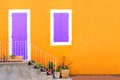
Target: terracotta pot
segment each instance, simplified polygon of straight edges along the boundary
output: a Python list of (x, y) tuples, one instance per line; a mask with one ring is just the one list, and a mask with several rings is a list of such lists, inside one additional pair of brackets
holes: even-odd
[(8, 61), (15, 61), (15, 57), (14, 59), (10, 57), (9, 56)]
[(61, 70), (61, 74), (62, 78), (68, 78), (69, 76), (69, 69), (65, 69), (67, 70)]
[(15, 58), (13, 58), (9, 57), (8, 60), (9, 61), (23, 61), (23, 57), (21, 56), (15, 56)]
[(21, 56), (15, 56), (15, 61), (23, 61), (23, 57)]

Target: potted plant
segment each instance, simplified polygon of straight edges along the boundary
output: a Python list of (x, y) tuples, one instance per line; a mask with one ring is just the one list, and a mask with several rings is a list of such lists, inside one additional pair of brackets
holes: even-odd
[(14, 59), (15, 57), (15, 55), (13, 54), (9, 56), (12, 58), (10, 59)]
[(41, 70), (42, 72), (46, 72), (46, 67), (41, 65)]
[(68, 78), (69, 76), (69, 65), (73, 64), (71, 63), (70, 63), (66, 65), (65, 64), (65, 56), (63, 56), (62, 61), (62, 62), (58, 67), (60, 70), (62, 79), (63, 78)]
[(54, 73), (54, 78), (56, 79), (60, 78), (60, 70), (61, 69), (57, 68)]
[(53, 62), (49, 61), (48, 64), (48, 68), (50, 69), (54, 69), (55, 65)]
[(23, 61), (23, 56), (16, 56), (14, 61)]
[(40, 69), (41, 65), (40, 63), (35, 63), (34, 68), (36, 69)]
[(69, 68), (67, 66), (65, 67), (61, 70), (61, 74), (62, 78), (68, 78), (69, 76)]
[(53, 62), (49, 61), (48, 64), (47, 75), (52, 75), (54, 71), (55, 64)]
[(6, 56), (4, 55), (3, 54), (1, 60), (4, 61), (6, 61)]
[(10, 61), (14, 61), (15, 59), (15, 55), (13, 54), (11, 55), (10, 56), (8, 60)]
[(32, 65), (36, 62), (33, 60), (29, 60), (28, 63), (28, 65)]

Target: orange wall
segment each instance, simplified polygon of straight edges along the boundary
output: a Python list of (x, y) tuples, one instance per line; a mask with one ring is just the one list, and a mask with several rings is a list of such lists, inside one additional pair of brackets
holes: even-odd
[[(60, 59), (62, 55), (63, 56), (66, 56), (67, 60), (67, 62), (72, 62), (71, 69), (71, 74), (120, 74), (120, 0), (0, 0), (0, 40), (8, 40), (8, 9), (19, 8), (30, 8), (31, 10), (31, 39), (32, 43), (33, 43), (50, 53), (51, 53)], [(50, 15), (50, 9), (72, 9), (73, 13), (73, 26), (72, 24), (73, 30), (73, 39), (72, 46), (63, 46), (51, 47), (50, 44)]]

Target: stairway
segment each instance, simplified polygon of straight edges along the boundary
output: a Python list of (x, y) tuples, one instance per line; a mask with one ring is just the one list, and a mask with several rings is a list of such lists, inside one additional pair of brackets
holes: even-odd
[[(34, 69), (33, 66), (34, 65), (28, 66), (28, 62), (0, 62), (0, 80), (56, 80), (52, 78), (54, 77), (51, 75), (48, 76), (47, 74), (46, 76), (46, 72), (41, 72), (40, 69)], [(70, 79), (55, 79), (58, 80), (73, 80), (69, 78)]]
[(0, 63), (0, 80), (52, 80), (52, 76), (48, 77), (46, 74), (46, 72), (40, 72), (40, 69), (34, 69), (33, 66), (28, 66), (27, 62), (4, 62)]
[[(0, 41), (0, 80), (54, 80), (52, 75), (48, 76), (47, 77), (46, 72), (41, 72), (40, 69), (34, 69), (33, 66), (28, 66), (28, 62), (26, 62), (24, 61), (29, 59), (22, 58), (22, 59), (20, 58), (21, 56), (24, 57), (26, 56), (26, 54), (23, 55), (24, 52), (28, 52), (26, 51), (28, 50), (27, 48), (26, 50), (27, 46), (23, 44), (25, 44), (29, 45), (30, 49), (30, 53), (27, 53), (27, 56), (29, 55), (30, 59), (30, 60), (34, 60), (35, 62), (40, 64), (45, 67), (47, 66), (49, 62), (52, 62), (55, 66), (54, 65), (55, 69), (59, 63), (58, 59), (56, 57), (49, 53), (43, 50), (37, 46), (28, 42), (22, 41), (8, 42), (10, 41)], [(11, 53), (15, 53), (11, 55), (9, 54), (11, 54), (10, 50), (11, 51), (11, 44), (12, 44), (15, 43), (14, 47), (12, 47), (13, 52)], [(14, 59), (12, 60), (12, 55), (15, 55), (15, 59), (17, 56), (18, 60)], [(1, 62), (3, 61), (20, 61), (22, 62)], [(70, 79), (56, 79), (59, 80), (72, 80)], [(25, 47), (25, 49), (22, 47), (24, 45)]]

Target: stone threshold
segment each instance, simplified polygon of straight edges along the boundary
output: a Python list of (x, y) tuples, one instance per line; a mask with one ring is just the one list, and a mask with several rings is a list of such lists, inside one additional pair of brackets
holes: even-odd
[(70, 78), (65, 79), (67, 78), (63, 79), (65, 78), (53, 79), (54, 80), (72, 80), (72, 78), (68, 77)]
[(0, 62), (1, 66), (3, 64), (22, 64), (20, 63), (25, 64), (29, 62), (25, 61), (19, 61), (11, 62), (5, 61), (7, 62)]

